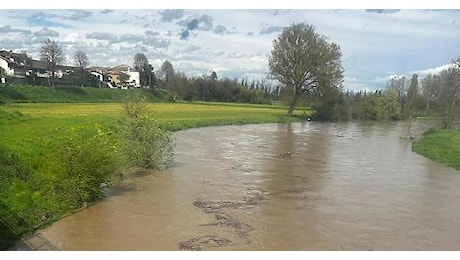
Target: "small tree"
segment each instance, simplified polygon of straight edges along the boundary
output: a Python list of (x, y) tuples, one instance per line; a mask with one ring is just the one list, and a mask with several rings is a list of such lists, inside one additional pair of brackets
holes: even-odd
[(322, 36), (316, 33), (313, 26), (302, 23), (298, 24), (295, 23), (290, 26), (283, 29), (282, 33), (273, 42), (273, 48), (269, 56), (269, 68), (271, 77), (279, 81), (283, 87), (291, 88), (293, 91), (287, 115), (291, 116), (297, 102), (302, 93), (311, 92), (319, 92), (324, 94), (328, 93), (332, 90), (340, 88), (343, 78), (343, 70), (341, 64), (341, 51), (339, 45), (328, 41)]
[(128, 167), (134, 167), (146, 169), (159, 169), (174, 159), (174, 151), (175, 141), (170, 133), (160, 128), (152, 116), (147, 103), (143, 100), (131, 101), (124, 104), (123, 109), (124, 113), (120, 123), (121, 150), (125, 157)]
[(84, 70), (89, 64), (89, 59), (84, 51), (80, 50), (78, 50), (75, 54), (74, 59), (75, 63), (80, 69), (80, 73), (81, 83), (83, 87), (84, 77)]
[(65, 57), (62, 48), (56, 41), (48, 39), (42, 43), (42, 46), (40, 52), (40, 59), (47, 62), (48, 66), (52, 73), (52, 79), (53, 77), (52, 84), (54, 88), (54, 79), (56, 72), (56, 70), (57, 66), (65, 62)]

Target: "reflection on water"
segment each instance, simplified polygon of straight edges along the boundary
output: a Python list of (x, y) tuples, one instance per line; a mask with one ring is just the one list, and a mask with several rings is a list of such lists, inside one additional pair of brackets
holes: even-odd
[(409, 137), (416, 137), (430, 126), (428, 122), (338, 123), (307, 123), (233, 126), (192, 129), (176, 133), (177, 143), (177, 166), (158, 173), (124, 181), (106, 200), (59, 221), (50, 227), (40, 232), (60, 250), (334, 250), (460, 250), (460, 174), (456, 171), (426, 159), (412, 152)]

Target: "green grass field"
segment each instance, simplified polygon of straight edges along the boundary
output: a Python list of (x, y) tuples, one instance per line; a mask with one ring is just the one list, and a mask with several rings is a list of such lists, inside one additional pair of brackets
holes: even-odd
[[(200, 102), (198, 103), (150, 103), (152, 114), (156, 119), (158, 123), (167, 129), (173, 131), (192, 127), (231, 124), (285, 122), (286, 108), (281, 106), (216, 103), (208, 103)], [(63, 120), (63, 124), (73, 124), (75, 120), (90, 121), (94, 121), (101, 120), (105, 122), (116, 119), (122, 111), (122, 105), (119, 103), (16, 103), (0, 106), (0, 109), (9, 112), (17, 112), (31, 117), (36, 125), (34, 126), (27, 126), (27, 128), (32, 129), (47, 127), (48, 123), (42, 125), (39, 120), (50, 121), (58, 121)], [(296, 110), (295, 116), (308, 115), (312, 112), (307, 107)], [(295, 118), (291, 120), (299, 120)]]
[(413, 143), (412, 150), (417, 153), (426, 157), (440, 162), (456, 169), (460, 171), (460, 130), (441, 130), (427, 134), (421, 139)]

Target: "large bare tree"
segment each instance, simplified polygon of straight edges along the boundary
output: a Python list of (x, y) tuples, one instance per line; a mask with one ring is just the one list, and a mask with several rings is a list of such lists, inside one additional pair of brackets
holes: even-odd
[(341, 88), (343, 80), (343, 69), (341, 63), (341, 59), (342, 53), (339, 45), (328, 41), (325, 37), (317, 33), (312, 25), (301, 23), (298, 24), (295, 23), (283, 29), (282, 33), (273, 41), (273, 48), (269, 56), (269, 64), (270, 76), (280, 82), (283, 87), (292, 89), (292, 96), (287, 115), (291, 116), (298, 100), (302, 93), (317, 91), (324, 94), (332, 90)]
[(75, 52), (74, 58), (75, 64), (79, 67), (81, 72), (89, 65), (89, 59), (84, 51), (80, 50), (79, 50)]
[[(62, 49), (60, 45), (55, 41), (48, 38), (47, 40), (43, 42), (40, 51), (40, 58), (42, 61), (46, 61), (48, 65), (48, 69), (50, 69), (52, 73), (52, 77), (53, 79), (56, 75), (56, 70), (57, 66), (63, 64), (66, 60)], [(54, 87), (54, 78), (52, 83)]]
[(438, 86), (439, 90), (438, 99), (438, 107), (442, 122), (442, 128), (451, 128), (454, 121), (458, 116), (460, 111), (459, 107), (460, 101), (460, 67), (456, 66), (451, 66), (444, 70), (439, 73), (439, 79)]
[(160, 76), (163, 80), (164, 84), (164, 88), (168, 89), (173, 92), (174, 96), (176, 96), (178, 92), (178, 88), (176, 74), (173, 67), (172, 63), (167, 60), (165, 60), (162, 65), (160, 71)]
[(407, 103), (404, 110), (402, 111), (405, 118), (410, 118), (414, 113), (416, 109), (416, 107), (417, 99), (419, 95), (419, 89), (418, 76), (417, 74), (413, 74), (411, 79), (409, 85), (407, 92)]
[(427, 113), (430, 109), (430, 105), (437, 100), (439, 93), (438, 83), (440, 82), (439, 75), (427, 75), (421, 82), (421, 93), (423, 98), (426, 105), (426, 111)]
[(74, 61), (76, 65), (80, 68), (80, 76), (81, 84), (83, 87), (84, 77), (84, 70), (89, 64), (89, 59), (84, 51), (80, 50), (77, 50), (74, 56)]
[(164, 79), (166, 83), (167, 86), (170, 80), (171, 81), (175, 73), (173, 66), (168, 60), (165, 60), (161, 67), (161, 72)]

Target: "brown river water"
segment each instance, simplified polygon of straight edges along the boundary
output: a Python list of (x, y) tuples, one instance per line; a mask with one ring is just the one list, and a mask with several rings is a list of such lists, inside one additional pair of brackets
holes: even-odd
[(175, 166), (162, 171), (129, 179), (110, 189), (105, 200), (67, 217), (40, 231), (42, 236), (60, 250), (363, 250), (460, 250), (460, 173), (412, 152), (409, 136), (419, 137), (421, 132), (428, 129), (430, 122), (343, 123), (319, 123), (315, 122), (214, 127), (187, 130), (175, 133), (177, 142)]

